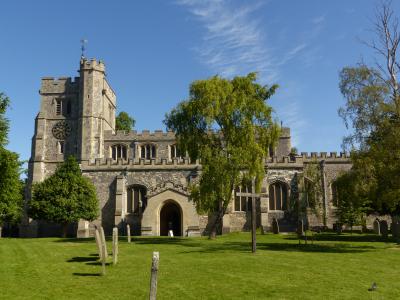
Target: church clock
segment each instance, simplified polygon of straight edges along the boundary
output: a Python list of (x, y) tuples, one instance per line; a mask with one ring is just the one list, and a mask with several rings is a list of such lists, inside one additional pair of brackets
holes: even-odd
[(56, 123), (52, 129), (52, 133), (55, 138), (62, 140), (69, 136), (71, 132), (71, 127), (64, 121), (59, 121), (61, 122)]

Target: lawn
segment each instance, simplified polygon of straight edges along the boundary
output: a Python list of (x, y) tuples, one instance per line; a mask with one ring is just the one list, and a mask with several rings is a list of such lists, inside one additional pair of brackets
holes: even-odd
[[(146, 237), (136, 238), (129, 245), (124, 238), (120, 239), (119, 262), (117, 266), (108, 265), (106, 276), (99, 276), (101, 269), (96, 257), (96, 245), (93, 239), (61, 239), (57, 238), (23, 239), (0, 238), (0, 299), (147, 299), (148, 295), (152, 251), (160, 251), (160, 268), (158, 278), (158, 299), (362, 299), (400, 299), (400, 246), (392, 242), (386, 242), (375, 235), (346, 234), (339, 236), (332, 234), (320, 234), (313, 245), (299, 245), (294, 235), (257, 235), (258, 249), (256, 254), (250, 253), (250, 242), (251, 238), (249, 233), (236, 233), (218, 237), (215, 241), (204, 238), (152, 238)], [(373, 282), (377, 282), (377, 291), (367, 291)], [(111, 241), (107, 250), (111, 252)]]

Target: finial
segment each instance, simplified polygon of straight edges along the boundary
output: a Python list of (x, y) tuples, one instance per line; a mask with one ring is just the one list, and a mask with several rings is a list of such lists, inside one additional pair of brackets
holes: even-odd
[(86, 49), (85, 45), (89, 42), (88, 41), (87, 39), (81, 39), (81, 58), (82, 60), (85, 56), (84, 57), (84, 53)]

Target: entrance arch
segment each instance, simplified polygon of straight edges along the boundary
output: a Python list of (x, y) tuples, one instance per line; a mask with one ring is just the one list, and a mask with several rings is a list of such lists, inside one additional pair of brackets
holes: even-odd
[(160, 213), (160, 236), (167, 236), (169, 230), (173, 230), (174, 236), (182, 236), (182, 214), (181, 207), (176, 202), (172, 201), (166, 201), (162, 207)]

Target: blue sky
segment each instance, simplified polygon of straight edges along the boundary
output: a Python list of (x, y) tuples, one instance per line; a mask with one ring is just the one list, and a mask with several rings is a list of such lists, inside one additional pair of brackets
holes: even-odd
[[(0, 51), (0, 89), (12, 99), (12, 107), (8, 114), (11, 124), (9, 149), (20, 153), (22, 159), (29, 159), (34, 126), (34, 119), (39, 109), (40, 98), (38, 93), (41, 76), (77, 76), (80, 53), (80, 38), (88, 39), (87, 56), (104, 60), (107, 68), (108, 79), (117, 94), (118, 109), (129, 112), (137, 121), (136, 129), (165, 129), (162, 123), (165, 114), (179, 102), (187, 97), (190, 82), (217, 74), (228, 77), (247, 74), (252, 71), (258, 71), (260, 82), (266, 84), (278, 83), (280, 87), (269, 103), (275, 110), (275, 118), (292, 128), (292, 141), (299, 151), (339, 151), (345, 128), (336, 111), (344, 102), (338, 88), (338, 73), (344, 66), (353, 65), (362, 59), (371, 63), (373, 52), (358, 41), (373, 39), (371, 31), (376, 6), (380, 1), (368, 0), (337, 0), (333, 1), (311, 0), (230, 1), (226, 0), (138, 1), (1, 1), (0, 35), (2, 41)], [(396, 12), (400, 12), (400, 1), (392, 1)]]

